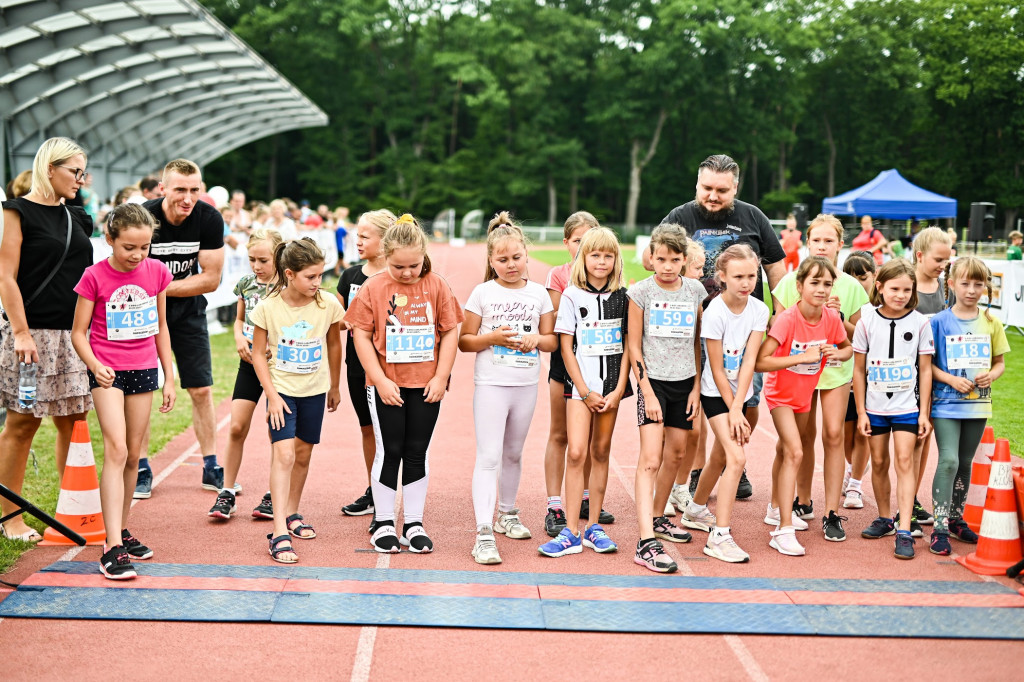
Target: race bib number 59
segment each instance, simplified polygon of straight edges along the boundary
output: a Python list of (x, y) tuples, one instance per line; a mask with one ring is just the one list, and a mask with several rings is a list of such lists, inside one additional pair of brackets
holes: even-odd
[(693, 339), (695, 333), (696, 315), (694, 303), (685, 302), (654, 301), (651, 305), (648, 322), (648, 334), (652, 336)]

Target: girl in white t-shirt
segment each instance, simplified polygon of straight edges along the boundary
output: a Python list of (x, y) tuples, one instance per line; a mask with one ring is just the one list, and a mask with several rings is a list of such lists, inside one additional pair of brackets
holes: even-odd
[[(478, 535), (471, 554), (478, 564), (497, 564), (502, 562), (494, 537), (495, 531), (517, 540), (530, 538), (532, 534), (521, 521), (515, 503), (522, 471), (523, 447), (535, 409), (540, 371), (540, 351), (551, 352), (558, 348), (554, 332), (554, 309), (544, 286), (523, 278), (528, 262), (525, 236), (520, 227), (513, 224), (507, 211), (496, 215), (497, 224), (488, 234), (486, 280), (474, 289), (467, 301), (459, 342), (460, 351), (476, 353), (474, 376), (474, 415), (477, 445), (472, 490)], [(494, 522), (495, 500), (498, 504), (498, 519)]]

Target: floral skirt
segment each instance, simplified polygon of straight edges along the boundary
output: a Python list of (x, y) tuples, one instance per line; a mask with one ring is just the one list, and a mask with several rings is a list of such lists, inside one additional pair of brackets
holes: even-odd
[(18, 406), (19, 363), (14, 350), (14, 340), (10, 323), (0, 318), (0, 405), (14, 412), (42, 417), (66, 416), (88, 412), (93, 406), (86, 367), (73, 348), (70, 330), (40, 329), (30, 330), (38, 351), (36, 400), (33, 408), (25, 410)]

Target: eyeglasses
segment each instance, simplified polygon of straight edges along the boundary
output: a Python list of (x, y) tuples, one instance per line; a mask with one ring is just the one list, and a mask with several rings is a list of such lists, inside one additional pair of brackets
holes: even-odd
[(75, 176), (75, 180), (79, 182), (86, 182), (90, 178), (91, 174), (87, 172), (83, 169), (71, 167), (60, 165), (56, 167), (64, 168), (73, 172)]

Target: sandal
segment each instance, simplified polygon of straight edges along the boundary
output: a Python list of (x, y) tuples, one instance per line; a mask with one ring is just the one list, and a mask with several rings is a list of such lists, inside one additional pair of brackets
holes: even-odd
[(31, 528), (26, 532), (19, 534), (10, 534), (4, 526), (0, 523), (0, 535), (8, 539), (31, 543), (35, 543), (41, 541), (43, 538), (39, 532)]
[[(303, 518), (300, 514), (296, 513), (287, 517), (286, 522), (289, 532), (292, 536), (301, 539), (313, 539), (317, 536), (315, 530), (311, 525), (304, 523)], [(300, 534), (304, 531), (309, 531), (310, 534)]]
[(282, 535), (274, 538), (271, 533), (266, 536), (270, 542), (269, 548), (269, 552), (273, 559), (279, 563), (290, 564), (297, 563), (298, 558), (289, 559), (281, 558), (281, 555), (287, 553), (295, 553), (290, 541), (290, 537), (286, 535)]

